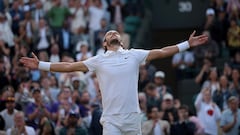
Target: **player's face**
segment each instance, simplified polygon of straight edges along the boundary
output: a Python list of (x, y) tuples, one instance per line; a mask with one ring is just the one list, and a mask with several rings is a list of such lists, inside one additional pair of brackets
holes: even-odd
[(118, 39), (120, 42), (120, 34), (116, 31), (112, 31), (114, 30), (110, 31), (105, 34), (104, 41), (104, 42), (108, 43), (105, 45), (109, 45), (109, 42), (114, 39)]

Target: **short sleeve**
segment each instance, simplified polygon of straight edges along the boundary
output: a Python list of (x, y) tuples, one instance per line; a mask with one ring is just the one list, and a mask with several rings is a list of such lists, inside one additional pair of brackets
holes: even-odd
[(96, 71), (98, 63), (98, 59), (97, 61), (98, 57), (96, 56), (92, 57), (87, 59), (88, 60), (83, 61), (83, 64), (85, 64), (89, 71)]
[(146, 63), (146, 59), (150, 51), (149, 50), (137, 49), (132, 49), (130, 50), (136, 58), (140, 65), (141, 64), (145, 64)]

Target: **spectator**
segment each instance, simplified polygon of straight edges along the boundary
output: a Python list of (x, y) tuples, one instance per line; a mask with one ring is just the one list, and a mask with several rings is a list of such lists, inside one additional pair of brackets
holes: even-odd
[(68, 8), (64, 7), (61, 6), (61, 0), (57, 0), (53, 1), (53, 6), (47, 13), (48, 20), (50, 24), (51, 29), (52, 27), (54, 39), (58, 41), (57, 39), (59, 39), (61, 31), (61, 27), (63, 26), (65, 20), (67, 20), (70, 14), (70, 10), (69, 12)]
[(90, 112), (90, 95), (87, 91), (83, 91), (80, 96), (80, 105), (79, 106), (81, 118), (82, 117), (85, 118), (83, 117), (88, 117)]
[(3, 54), (8, 56), (10, 54), (10, 50), (8, 49), (13, 48), (14, 48), (14, 36), (12, 31), (10, 27), (9, 26), (8, 22), (6, 21), (5, 16), (3, 13), (0, 13), (0, 42), (1, 40), (0, 48), (0, 52)]
[[(7, 97), (14, 97), (15, 89), (10, 85), (6, 86), (2, 89), (2, 92), (0, 92), (0, 102), (1, 100), (0, 105), (0, 111), (1, 111), (6, 108), (6, 106), (5, 101)], [(18, 102), (15, 102), (15, 109), (19, 110), (23, 110), (22, 109), (21, 103), (20, 105)]]
[(211, 91), (210, 88), (207, 87), (202, 89), (201, 93), (198, 94), (197, 99), (196, 99), (194, 104), (196, 108), (197, 112), (197, 115), (204, 127), (204, 132), (205, 134), (218, 135), (218, 127), (217, 123), (219, 122), (221, 116), (221, 112), (218, 106), (213, 102), (212, 101)]
[(212, 39), (210, 34), (209, 31), (205, 31), (201, 33), (207, 35), (209, 39), (208, 42), (207, 42), (202, 46), (197, 47), (193, 49), (194, 55), (196, 58), (197, 66), (200, 66), (201, 65), (203, 60), (204, 60), (204, 58), (216, 59), (219, 55), (219, 45)]
[(123, 21), (126, 16), (125, 10), (124, 9), (124, 5), (123, 1), (119, 0), (112, 0), (108, 8), (108, 10), (110, 13), (110, 22), (113, 24), (118, 24), (123, 23)]
[(6, 70), (4, 66), (5, 62), (4, 61), (4, 56), (0, 54), (0, 90), (1, 90), (10, 83), (9, 76), (10, 75), (6, 74)]
[(13, 96), (9, 96), (5, 99), (6, 109), (4, 109), (4, 110), (0, 112), (0, 114), (3, 118), (5, 122), (5, 127), (4, 129), (6, 130), (12, 127), (13, 124), (14, 126), (14, 122), (13, 118), (14, 120), (14, 115), (18, 112), (15, 108), (15, 100)]
[(175, 123), (171, 123), (171, 129), (170, 131), (171, 135), (194, 135), (194, 134), (196, 130), (196, 125), (192, 122), (190, 121), (189, 116), (189, 110), (188, 106), (184, 105), (183, 105), (179, 108), (178, 109), (178, 116), (179, 120)]
[(231, 67), (236, 69), (240, 70), (240, 51), (237, 51), (234, 55), (234, 56), (230, 62)]
[(240, 118), (240, 111), (238, 107), (239, 102), (237, 97), (233, 96), (231, 96), (228, 100), (228, 102), (229, 108), (223, 111), (221, 118), (220, 125), (223, 131), (224, 135), (237, 135), (239, 134)]
[(75, 0), (74, 5), (75, 6), (72, 13), (73, 15), (73, 17), (71, 21), (71, 32), (74, 34), (80, 33), (77, 31), (85, 31), (87, 27), (87, 16), (88, 18), (87, 12), (87, 8), (80, 2), (82, 1), (76, 1)]
[(25, 37), (25, 41), (23, 42), (27, 42), (26, 43), (32, 51), (33, 47), (33, 33), (36, 28), (36, 25), (33, 19), (32, 20), (30, 5), (26, 5), (23, 7), (24, 15), (24, 19), (20, 22), (20, 26), (21, 24), (25, 30), (26, 34)]
[(40, 79), (41, 93), (43, 99), (42, 100), (44, 103), (51, 104), (55, 101), (57, 100), (56, 95), (58, 95), (59, 91), (55, 90), (57, 89), (52, 89), (50, 86), (50, 82), (51, 84), (49, 77), (43, 77)]
[(213, 47), (217, 47), (219, 49), (215, 52), (219, 53), (217, 55), (218, 57), (220, 51), (219, 51), (223, 45), (225, 45), (224, 41), (222, 40), (226, 39), (226, 33), (223, 33), (227, 31), (228, 27), (228, 23), (225, 18), (226, 18), (224, 13), (224, 9), (218, 10), (217, 12), (212, 8), (208, 8), (206, 11), (206, 20), (205, 25), (203, 31), (209, 31), (209, 36), (212, 38), (208, 41), (212, 40), (215, 42), (210, 42), (211, 44), (213, 43), (216, 45)]
[(80, 104), (80, 95), (79, 91), (75, 90), (73, 90), (71, 98), (72, 98), (72, 102), (78, 105)]
[(215, 1), (211, 1), (210, 6), (213, 7), (213, 8), (216, 13), (217, 16), (219, 12), (224, 11), (227, 15), (227, 10), (226, 12), (227, 8), (226, 10), (228, 2), (223, 0), (219, 0)]
[(60, 58), (61, 60), (60, 55), (59, 45), (55, 43), (51, 46), (50, 53), (50, 59), (49, 57), (50, 62), (60, 62)]
[(232, 94), (229, 89), (229, 82), (226, 76), (222, 75), (220, 78), (219, 85), (220, 85), (219, 89), (215, 90), (215, 92), (213, 94), (213, 100), (218, 106), (221, 110), (222, 111), (228, 108), (227, 101), (228, 99), (231, 95)]
[(54, 102), (51, 108), (52, 118), (55, 123), (56, 123), (57, 128), (61, 128), (66, 117), (70, 110), (74, 110), (75, 112), (79, 112), (79, 108), (77, 104), (72, 100), (72, 91), (70, 87), (68, 86), (64, 86), (61, 90), (59, 94), (58, 99), (56, 102)]
[(157, 70), (155, 66), (156, 65), (151, 64), (153, 63), (148, 62), (144, 64), (145, 67), (148, 73), (149, 80), (154, 81), (155, 75), (155, 74)]
[(91, 105), (92, 109), (92, 117), (89, 130), (90, 134), (91, 135), (102, 135), (103, 131), (103, 128), (101, 124), (100, 125), (100, 120), (102, 113), (102, 109), (101, 105), (97, 104), (93, 104)]
[(170, 127), (169, 123), (165, 120), (161, 120), (161, 118), (159, 116), (159, 112), (158, 107), (149, 107), (148, 112), (149, 118), (150, 116), (149, 120), (148, 120), (144, 122), (143, 121), (142, 130), (143, 135), (168, 135), (170, 132)]
[(227, 37), (228, 45), (230, 56), (231, 57), (233, 58), (234, 57), (236, 52), (240, 50), (240, 38), (239, 34), (240, 32), (240, 28), (238, 24), (237, 25), (237, 20), (235, 18), (231, 18), (230, 21), (230, 26), (227, 33)]
[(94, 72), (88, 72), (83, 75), (86, 75), (82, 77), (84, 77), (83, 81), (86, 82), (86, 85), (83, 90), (86, 89), (90, 95), (90, 102), (99, 103), (101, 103), (101, 94), (99, 93), (100, 91), (98, 80), (96, 76), (96, 73)]
[(39, 59), (49, 61), (49, 56), (47, 51), (43, 50), (44, 51), (41, 51), (38, 53)]
[(39, 22), (41, 19), (41, 18), (45, 18), (46, 16), (45, 15), (46, 13), (43, 8), (43, 4), (41, 0), (36, 0), (34, 4), (35, 4), (35, 7), (31, 13), (32, 13), (32, 17), (34, 20), (36, 26), (38, 26)]
[[(0, 53), (6, 57), (6, 56), (9, 57), (10, 56), (10, 48), (7, 46), (7, 43), (4, 42), (4, 40), (0, 39)], [(2, 32), (0, 32), (1, 34)], [(0, 38), (2, 38), (0, 37)], [(1, 17), (0, 17), (1, 18)], [(0, 20), (1, 20), (1, 19)], [(1, 24), (0, 24), (1, 25)], [(1, 26), (0, 27), (1, 27)], [(5, 37), (6, 38), (6, 37)]]
[(202, 66), (200, 70), (200, 71), (195, 78), (195, 82), (201, 86), (203, 85), (204, 81), (206, 81), (208, 78), (209, 72), (210, 74), (210, 69), (213, 67), (214, 63), (213, 64), (213, 59), (208, 58), (204, 58)]
[(150, 81), (149, 77), (148, 72), (145, 65), (140, 65), (139, 69), (139, 73), (138, 88), (138, 92), (143, 92), (145, 87), (146, 87), (146, 86)]
[(174, 108), (179, 109), (182, 105), (181, 101), (179, 100), (181, 99), (175, 98), (174, 101)]
[(143, 92), (139, 92), (138, 94), (139, 102), (141, 113), (142, 122), (143, 122), (147, 120), (147, 98), (145, 93)]
[(147, 106), (156, 106), (160, 107), (161, 100), (159, 96), (159, 94), (157, 90), (156, 85), (152, 83), (148, 83), (145, 88), (145, 91), (147, 99)]
[(24, 17), (23, 12), (20, 8), (20, 4), (19, 1), (13, 1), (12, 8), (11, 6), (10, 12), (9, 10), (12, 20), (12, 24), (11, 28), (14, 34), (14, 35), (18, 35), (20, 34), (19, 31), (19, 25), (20, 21), (22, 21)]
[(163, 111), (163, 115), (162, 119), (165, 120), (166, 120), (170, 123), (172, 123), (178, 121), (178, 117), (177, 110), (174, 106), (174, 100), (172, 95), (168, 93), (164, 95), (163, 98), (161, 105), (161, 110)]
[(224, 65), (222, 73), (222, 75), (225, 75), (229, 81), (231, 80), (232, 72), (232, 68), (228, 62), (225, 62)]
[(39, 27), (35, 30), (34, 35), (34, 49), (36, 49), (36, 51), (48, 51), (48, 50), (50, 46), (52, 35), (50, 28), (47, 26), (46, 21), (46, 20), (42, 18), (41, 20), (40, 18), (37, 26)]
[(90, 44), (91, 51), (93, 52), (95, 49), (95, 45), (94, 41), (95, 37), (95, 32), (101, 29), (101, 20), (104, 16), (106, 12), (106, 11), (103, 6), (101, 0), (93, 0), (90, 4), (88, 8), (89, 22), (88, 20), (89, 24), (88, 26), (89, 28)]
[(72, 77), (71, 82), (72, 80), (72, 84), (73, 90), (79, 91), (77, 92), (81, 93), (79, 94), (84, 93), (82, 92), (86, 90), (86, 83), (84, 83), (84, 81), (79, 78), (81, 77), (74, 76), (76, 77)]
[[(26, 46), (27, 48), (30, 49), (29, 45), (27, 43), (27, 36), (26, 32), (27, 34), (25, 26), (24, 27), (23, 23), (19, 23), (19, 27), (18, 32), (19, 33), (18, 37), (16, 37), (18, 42), (20, 42), (20, 44)], [(27, 53), (28, 53), (29, 50), (28, 49)]]
[[(19, 63), (20, 64), (15, 66), (17, 66), (15, 71), (14, 72), (14, 76), (12, 78), (13, 81), (11, 82), (16, 85), (17, 85), (23, 82), (26, 83), (28, 83), (29, 84), (31, 80), (30, 79), (31, 75), (29, 69), (23, 67), (23, 65)], [(23, 51), (25, 51), (25, 48), (23, 48)], [(17, 82), (12, 82), (15, 81)]]
[(30, 88), (31, 90), (34, 89), (40, 89), (40, 85), (38, 81), (32, 81), (31, 84)]
[[(210, 29), (210, 33), (213, 40), (217, 42), (219, 49), (221, 49), (225, 47), (227, 42), (226, 37), (227, 39), (227, 31), (229, 27), (229, 17), (226, 11), (226, 2), (223, 0), (218, 0), (214, 1), (216, 2), (215, 6), (213, 6), (216, 16), (216, 20), (215, 18), (212, 28)], [(224, 56), (222, 52), (221, 55), (222, 56)], [(221, 53), (221, 50), (220, 51)]]
[(20, 103), (23, 108), (22, 110), (25, 110), (26, 108), (26, 107), (31, 100), (31, 95), (30, 91), (31, 93), (30, 88), (30, 83), (28, 81), (24, 81), (20, 83), (18, 87), (17, 92), (15, 94), (15, 99), (17, 103)]
[(210, 30), (213, 25), (215, 18), (215, 12), (212, 8), (208, 8), (206, 11), (205, 16), (206, 14), (206, 19), (204, 25), (203, 30)]
[(166, 86), (164, 80), (165, 82), (165, 73), (162, 71), (157, 71), (156, 73), (155, 71), (154, 79), (154, 83), (157, 87), (157, 90), (160, 96), (161, 99), (166, 93), (172, 93), (172, 89), (171, 91), (170, 87)]
[(229, 0), (227, 4), (227, 13), (228, 13), (230, 17), (237, 16), (239, 16), (240, 6), (240, 2), (235, 0)]
[(80, 135), (86, 135), (88, 134), (86, 129), (78, 125), (79, 114), (75, 112), (71, 111), (70, 110), (69, 114), (66, 119), (67, 119), (66, 125), (61, 129), (59, 135), (69, 135), (73, 134)]
[(54, 6), (54, 2), (51, 0), (44, 0), (42, 4), (43, 4), (43, 9), (45, 13), (49, 13), (47, 12)]
[(32, 96), (34, 100), (33, 100), (34, 102), (29, 103), (26, 108), (26, 112), (27, 118), (28, 119), (27, 124), (31, 126), (35, 129), (39, 128), (39, 127), (38, 123), (39, 125), (40, 120), (42, 117), (46, 117), (50, 118), (51, 116), (50, 109), (49, 105), (48, 105), (44, 103), (43, 102), (40, 89), (33, 89), (32, 92)]
[(52, 74), (49, 79), (50, 79), (49, 82), (50, 80), (50, 85), (49, 85), (51, 92), (51, 96), (56, 102), (57, 100), (57, 95), (59, 94), (60, 90), (60, 88), (58, 82), (58, 78), (54, 75)]
[(211, 68), (209, 73), (208, 75), (208, 79), (204, 81), (203, 86), (202, 84), (202, 88), (208, 87), (209, 89), (210, 87), (211, 93), (212, 96), (214, 92), (218, 89), (220, 89), (219, 81), (218, 77), (218, 73), (216, 68)]
[(198, 117), (197, 117), (194, 115), (192, 115), (194, 114), (189, 111), (189, 116), (190, 114), (189, 121), (190, 121), (194, 123), (196, 127), (195, 134), (196, 135), (203, 135), (204, 133), (204, 128)]
[(14, 123), (13, 127), (8, 129), (7, 131), (7, 135), (17, 134), (21, 133), (20, 134), (37, 135), (36, 134), (35, 130), (31, 127), (26, 125), (24, 119), (24, 113), (22, 112), (17, 112), (14, 116)]
[(38, 135), (56, 135), (53, 123), (46, 117), (42, 117), (40, 121), (39, 128), (39, 130)]
[[(177, 80), (180, 80), (186, 78), (191, 78), (191, 73), (190, 75), (189, 72), (194, 65), (195, 61), (194, 54), (191, 50), (188, 50), (180, 53), (175, 54), (172, 59), (172, 67), (175, 69)], [(189, 73), (189, 77), (185, 75)]]
[(232, 82), (230, 82), (230, 84), (229, 88), (231, 93), (235, 96), (239, 97), (240, 87), (240, 82), (239, 81), (240, 77), (239, 70), (237, 69), (233, 69), (232, 72), (232, 79), (231, 77)]
[(68, 20), (64, 20), (63, 22), (63, 26), (61, 27), (57, 41), (58, 45), (59, 43), (60, 52), (66, 52), (64, 51), (72, 53), (73, 51), (73, 45), (71, 41), (72, 39), (72, 34), (70, 30), (69, 22)]
[(87, 43), (88, 42), (81, 42), (81, 45), (79, 47), (81, 48), (79, 50), (81, 51), (77, 53), (76, 56), (76, 60), (78, 61), (82, 61), (87, 59), (91, 57), (92, 57), (92, 53), (89, 51), (89, 47)]

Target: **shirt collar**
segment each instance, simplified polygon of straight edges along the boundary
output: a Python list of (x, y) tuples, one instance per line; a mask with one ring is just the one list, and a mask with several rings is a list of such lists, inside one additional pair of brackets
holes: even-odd
[(122, 47), (118, 47), (120, 48), (116, 51), (108, 50), (107, 51), (105, 54), (105, 56), (107, 56), (112, 55), (117, 53), (124, 54), (126, 50), (125, 51)]

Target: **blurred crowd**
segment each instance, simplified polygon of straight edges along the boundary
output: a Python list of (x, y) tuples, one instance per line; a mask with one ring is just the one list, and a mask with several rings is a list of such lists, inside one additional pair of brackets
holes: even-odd
[[(37, 135), (102, 135), (102, 127), (99, 121), (102, 112), (101, 97), (99, 86), (95, 73), (87, 72), (58, 73), (35, 70), (29, 70), (19, 63), (19, 58), (26, 56), (32, 56), (31, 52), (35, 53), (41, 61), (60, 62), (68, 62), (81, 61), (98, 54), (104, 53), (102, 42), (105, 32), (111, 29), (115, 29), (121, 34), (125, 49), (131, 49), (144, 17), (144, 0), (0, 0), (0, 134), (15, 135), (22, 134)], [(187, 105), (181, 103), (171, 86), (168, 86), (165, 82), (166, 75), (164, 71), (159, 71), (151, 62), (140, 66), (138, 90), (139, 94), (139, 101), (142, 117), (142, 129), (143, 135), (217, 135), (221, 134), (234, 135), (239, 134), (240, 124), (240, 112), (239, 108), (240, 90), (240, 9), (240, 2), (236, 0), (211, 0), (210, 4), (205, 13), (206, 19), (200, 29), (201, 32), (209, 36), (209, 41), (204, 45), (176, 54), (172, 57), (172, 67), (175, 71), (176, 81), (187, 79), (194, 79), (201, 89), (193, 101), (195, 109), (193, 110)], [(221, 66), (218, 61), (220, 59), (224, 59)]]

